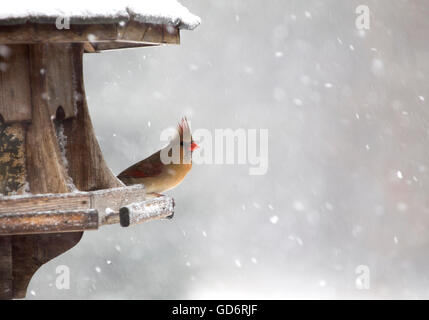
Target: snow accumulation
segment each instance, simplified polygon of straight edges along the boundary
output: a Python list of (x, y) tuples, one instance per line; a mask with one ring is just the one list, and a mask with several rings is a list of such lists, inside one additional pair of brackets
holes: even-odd
[(200, 18), (190, 13), (188, 9), (183, 6), (175, 0), (133, 0), (117, 1), (109, 0), (99, 1), (77, 0), (70, 1), (62, 0), (15, 0), (3, 3), (0, 7), (0, 25), (7, 25), (22, 24), (27, 22), (38, 23), (50, 23), (55, 21), (58, 17), (65, 18), (69, 18), (71, 24), (96, 23), (110, 23), (134, 20), (145, 23), (162, 24), (170, 24), (183, 29), (193, 29), (199, 25), (201, 21)]

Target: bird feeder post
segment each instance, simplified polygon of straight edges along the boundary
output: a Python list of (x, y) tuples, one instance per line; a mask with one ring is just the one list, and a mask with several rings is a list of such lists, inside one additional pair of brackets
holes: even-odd
[(143, 185), (126, 187), (113, 174), (106, 164), (94, 133), (86, 101), (83, 80), (83, 52), (95, 53), (105, 50), (158, 45), (164, 43), (179, 44), (179, 28), (191, 29), (200, 23), (198, 18), (190, 25), (176, 18), (171, 25), (171, 14), (155, 23), (144, 20), (144, 14), (131, 14), (128, 9), (126, 14), (94, 21), (71, 19), (70, 29), (58, 30), (54, 22), (56, 16), (38, 18), (26, 17), (16, 20), (0, 20), (0, 196), (0, 273), (0, 299), (23, 298), (32, 276), (41, 265), (71, 248), (79, 242), (84, 230), (96, 229), (103, 224), (120, 223), (119, 212), (124, 212), (128, 220), (124, 225), (173, 216), (174, 200), (166, 196), (146, 197)]

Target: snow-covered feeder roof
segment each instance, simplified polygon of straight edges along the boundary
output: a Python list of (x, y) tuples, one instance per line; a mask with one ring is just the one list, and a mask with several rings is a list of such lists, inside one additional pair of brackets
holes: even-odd
[[(100, 1), (78, 0), (14, 0), (3, 3), (0, 7), (0, 43), (27, 43), (50, 42), (81, 42), (100, 43), (99, 50), (148, 45), (154, 45), (162, 43), (179, 43), (179, 29), (192, 30), (200, 24), (200, 19), (175, 0), (110, 0)], [(118, 44), (111, 46), (105, 42), (115, 42)]]

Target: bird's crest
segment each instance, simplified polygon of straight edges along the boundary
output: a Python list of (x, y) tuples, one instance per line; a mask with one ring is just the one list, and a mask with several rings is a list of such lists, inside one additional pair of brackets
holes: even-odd
[(179, 122), (177, 129), (179, 134), (180, 140), (181, 142), (186, 141), (191, 141), (192, 139), (190, 128), (186, 117), (183, 117), (181, 121), (182, 122)]
[(193, 151), (196, 149), (200, 147), (193, 141), (189, 124), (186, 117), (183, 117), (177, 128), (179, 135), (181, 145), (186, 144), (190, 144), (188, 145), (188, 149), (189, 151)]

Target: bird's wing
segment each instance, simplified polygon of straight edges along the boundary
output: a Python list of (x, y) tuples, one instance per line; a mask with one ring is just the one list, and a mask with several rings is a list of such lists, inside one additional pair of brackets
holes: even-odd
[(136, 178), (140, 178), (155, 177), (162, 173), (163, 165), (161, 161), (156, 161), (155, 157), (156, 153), (154, 155), (135, 164), (125, 170), (118, 175), (118, 179)]

